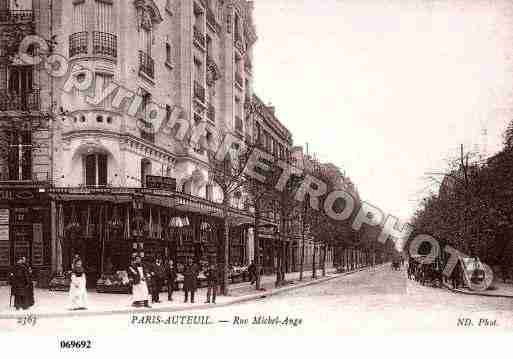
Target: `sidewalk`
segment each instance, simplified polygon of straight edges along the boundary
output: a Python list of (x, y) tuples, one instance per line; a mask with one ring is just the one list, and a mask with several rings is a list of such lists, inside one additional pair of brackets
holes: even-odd
[(458, 293), (468, 295), (483, 296), (487, 297), (506, 298), (513, 298), (513, 283), (504, 283), (495, 279), (490, 288), (485, 291), (473, 291), (467, 288), (462, 288), (454, 289), (448, 284), (444, 282), (444, 286), (449, 290), (455, 293)]
[(196, 310), (229, 305), (262, 298), (284, 292), (323, 282), (370, 268), (368, 267), (342, 273), (336, 273), (334, 268), (327, 269), (325, 277), (321, 277), (322, 271), (317, 271), (318, 279), (311, 280), (311, 271), (304, 272), (303, 281), (298, 282), (299, 272), (288, 273), (285, 279), (293, 282), (288, 285), (276, 288), (274, 286), (275, 276), (262, 276), (261, 283), (263, 290), (257, 292), (254, 286), (246, 283), (230, 284), (230, 296), (218, 296), (215, 304), (205, 304), (206, 294), (206, 287), (196, 290), (195, 304), (183, 303), (183, 291), (174, 292), (172, 302), (167, 301), (167, 292), (160, 293), (161, 303), (152, 304), (152, 308), (131, 308), (131, 296), (127, 294), (108, 294), (92, 291), (88, 292), (88, 310), (82, 311), (69, 311), (69, 298), (67, 292), (53, 292), (46, 289), (35, 289), (35, 297), (36, 305), (27, 311), (16, 311), (13, 307), (9, 308), (9, 286), (0, 287), (0, 319), (7, 319), (21, 317), (31, 314), (42, 317), (83, 316), (119, 314), (135, 312), (162, 312)]

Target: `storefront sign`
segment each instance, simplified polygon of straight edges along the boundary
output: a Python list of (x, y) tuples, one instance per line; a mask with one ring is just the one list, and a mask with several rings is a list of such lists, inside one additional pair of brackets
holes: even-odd
[(10, 242), (6, 241), (2, 241), (4, 242), (0, 242), (0, 266), (7, 267), (11, 265), (10, 260)]
[(32, 190), (0, 190), (0, 201), (22, 200), (31, 200), (36, 198), (38, 193)]
[(157, 176), (147, 175), (146, 178), (146, 184), (148, 188), (153, 189), (160, 189), (173, 192), (176, 191), (176, 178)]

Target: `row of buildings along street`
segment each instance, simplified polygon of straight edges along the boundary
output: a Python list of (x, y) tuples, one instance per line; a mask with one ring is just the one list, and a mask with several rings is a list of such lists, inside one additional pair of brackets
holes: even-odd
[[(126, 269), (133, 254), (138, 253), (146, 259), (169, 258), (182, 265), (188, 257), (201, 264), (213, 261), (231, 268), (232, 275), (255, 260), (265, 274), (312, 269), (314, 261), (325, 267), (349, 261), (377, 261), (375, 250), (358, 246), (358, 235), (349, 230), (335, 238), (320, 238), (299, 203), (286, 212), (280, 195), (270, 193), (255, 200), (255, 195), (244, 187), (230, 194), (225, 202), (220, 184), (216, 183), (209, 155), (224, 135), (230, 134), (308, 172), (335, 174), (337, 185), (358, 197), (357, 189), (342, 169), (316, 160), (293, 142), (293, 128), (286, 128), (287, 119), (278, 119), (272, 106), (266, 104), (252, 91), (254, 76), (253, 51), (257, 36), (252, 13), (253, 3), (242, 0), (60, 0), (20, 1), (0, 0), (0, 34), (3, 41), (0, 72), (0, 280), (5, 280), (9, 269), (19, 256), (25, 256), (33, 270), (35, 278), (42, 287), (65, 288), (73, 256), (78, 254), (84, 260), (89, 287), (116, 292), (122, 285), (117, 273)], [(52, 52), (67, 57), (71, 67), (78, 65), (90, 69), (95, 76), (89, 91), (63, 91), (68, 76), (53, 78), (41, 67), (22, 63), (14, 56), (23, 36), (35, 34), (47, 40)], [(151, 103), (166, 104), (169, 117), (176, 106), (191, 125), (205, 124), (204, 140), (198, 143), (177, 140), (173, 135), (156, 131), (148, 117)], [(112, 104), (115, 93), (97, 105), (85, 99), (97, 85), (105, 87), (114, 82), (143, 98), (135, 117)], [(83, 74), (77, 73), (76, 82), (85, 81)], [(226, 228), (229, 240), (224, 244)]]

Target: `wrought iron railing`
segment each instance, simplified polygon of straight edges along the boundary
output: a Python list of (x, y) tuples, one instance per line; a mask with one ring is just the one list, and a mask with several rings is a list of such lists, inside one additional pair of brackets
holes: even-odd
[(194, 97), (199, 100), (203, 103), (205, 102), (205, 89), (199, 82), (195, 81), (194, 84)]
[(206, 41), (205, 36), (201, 30), (196, 26), (193, 26), (193, 35), (194, 41), (198, 44), (203, 48), (205, 48)]
[(20, 94), (3, 90), (0, 90), (0, 111), (36, 111), (40, 109), (40, 94), (38, 89), (35, 89), (23, 94)]
[(105, 55), (110, 56), (116, 58), (117, 56), (117, 36), (109, 33), (94, 31), (93, 34), (93, 54)]
[(210, 103), (208, 103), (207, 106), (207, 117), (211, 122), (215, 122), (215, 107)]
[(75, 33), (69, 36), (69, 56), (72, 57), (79, 55), (88, 55), (88, 34), (89, 33), (86, 31)]
[(139, 57), (140, 71), (152, 78), (154, 78), (154, 61), (151, 56), (144, 52), (143, 51), (139, 51)]
[(33, 12), (32, 10), (1, 10), (0, 13), (0, 23), (11, 23), (30, 22), (34, 21), (34, 17)]

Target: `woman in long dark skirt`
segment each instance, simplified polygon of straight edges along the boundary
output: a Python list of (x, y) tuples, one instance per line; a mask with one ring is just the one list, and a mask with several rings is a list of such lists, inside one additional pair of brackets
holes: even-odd
[(31, 307), (34, 303), (33, 287), (31, 275), (29, 268), (26, 264), (26, 259), (23, 257), (19, 257), (10, 275), (10, 282), (12, 290), (12, 295), (14, 295), (14, 304), (17, 311), (21, 309), (25, 310)]

